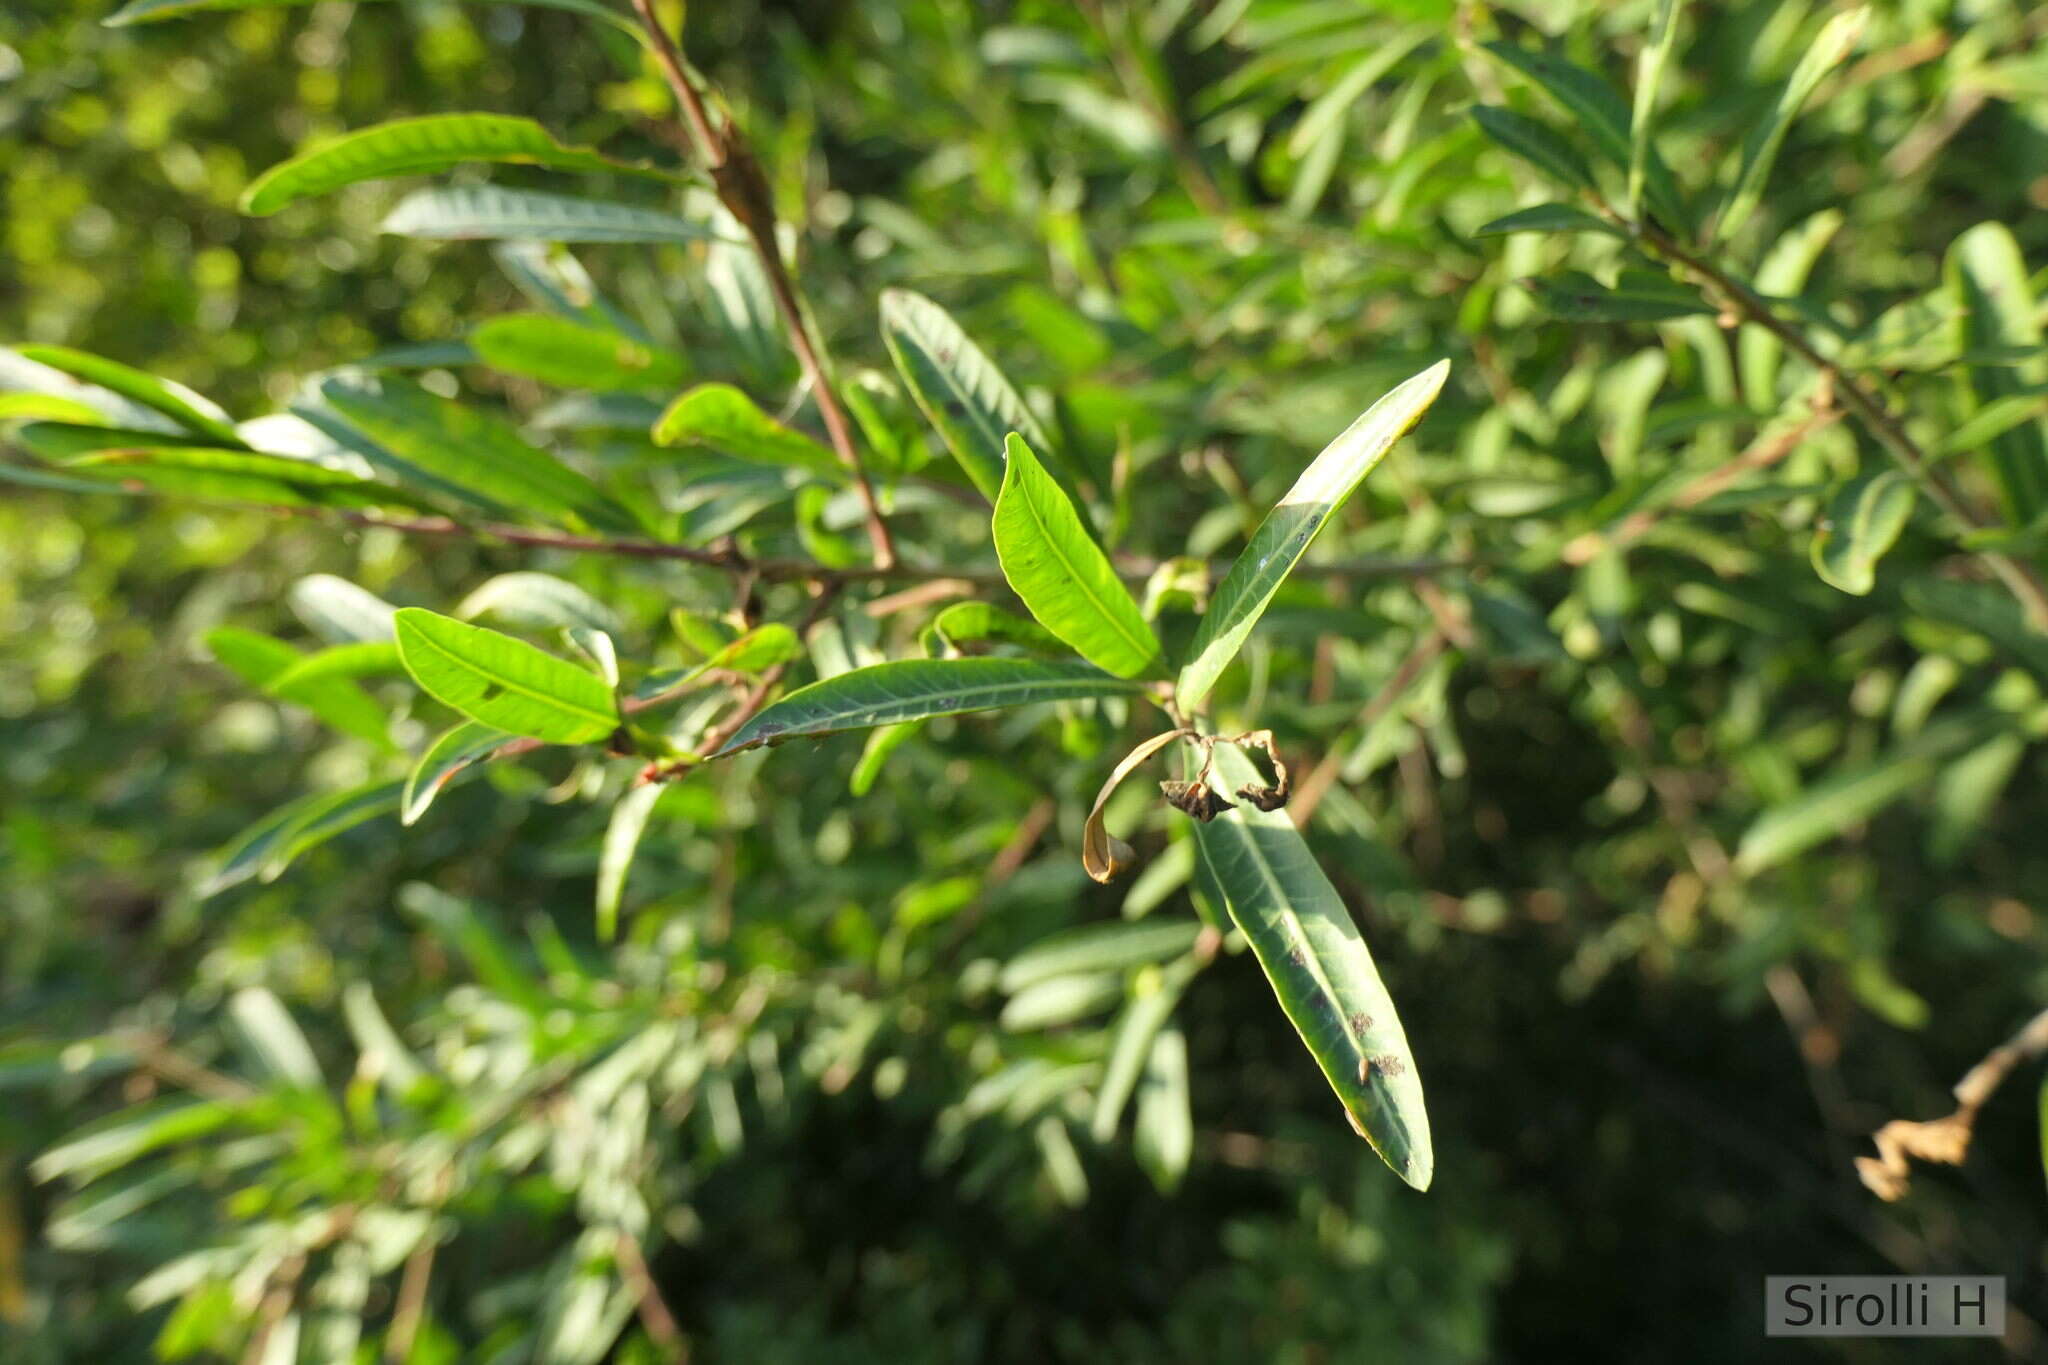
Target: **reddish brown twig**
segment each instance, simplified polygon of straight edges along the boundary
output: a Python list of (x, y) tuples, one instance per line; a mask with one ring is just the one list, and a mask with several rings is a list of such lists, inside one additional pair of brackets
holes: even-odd
[(863, 506), (876, 568), (887, 569), (897, 561), (893, 542), (852, 437), (851, 428), (829, 376), (826, 360), (809, 330), (806, 312), (780, 253), (772, 193), (749, 144), (728, 116), (714, 119), (695, 86), (677, 44), (654, 13), (652, 0), (634, 0), (635, 8), (656, 57), (684, 115), (718, 197), (747, 236), (759, 260), (833, 448), (850, 473)]

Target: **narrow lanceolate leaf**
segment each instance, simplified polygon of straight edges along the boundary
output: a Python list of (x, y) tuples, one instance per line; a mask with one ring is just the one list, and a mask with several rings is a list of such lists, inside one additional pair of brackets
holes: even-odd
[(1737, 850), (1736, 867), (1745, 874), (1765, 871), (1868, 820), (1886, 806), (1935, 778), (1946, 756), (1982, 738), (1981, 726), (1964, 717), (1950, 723), (1934, 722), (1912, 740), (1873, 760), (1846, 764), (1798, 794), (1763, 811), (1744, 833)]
[(530, 240), (569, 243), (696, 243), (711, 235), (701, 225), (660, 210), (556, 194), (491, 187), (437, 187), (408, 194), (387, 216), (381, 226), (384, 232), (417, 238), (445, 240)]
[(419, 759), (404, 784), (400, 808), (401, 823), (408, 826), (416, 822), (450, 781), (466, 767), (483, 758), (514, 737), (504, 731), (472, 721), (467, 721), (439, 736)]
[(612, 529), (630, 529), (633, 520), (584, 475), (525, 442), (505, 419), (433, 393), (408, 380), (349, 377), (327, 379), (320, 392), (332, 411), (376, 445), (382, 459), (401, 475), (415, 470), (491, 509)]
[[(2043, 338), (2028, 270), (2015, 238), (2008, 228), (1996, 222), (1981, 224), (1960, 235), (1948, 250), (1945, 273), (1957, 316), (1951, 332), (1957, 352), (1964, 354), (2010, 348), (2038, 349)], [(1991, 440), (1985, 454), (2010, 522), (2028, 525), (2048, 507), (2048, 431), (2038, 419), (2017, 423)], [(2048, 377), (2048, 362), (2038, 360), (2016, 368), (1972, 364), (1964, 373), (1969, 395), (1981, 413)]]
[(532, 119), (487, 113), (456, 113), (395, 120), (333, 138), (265, 171), (245, 190), (240, 207), (248, 214), (269, 215), (292, 203), (356, 183), (402, 175), (433, 174), (476, 162), (531, 165), (566, 171), (630, 174), (665, 179), (672, 178), (657, 169), (612, 161), (589, 149), (564, 145)]
[(1010, 432), (1021, 433), (1035, 449), (1052, 450), (1050, 439), (1008, 379), (939, 304), (912, 291), (893, 289), (883, 292), (880, 307), (885, 343), (920, 409), (977, 488), (993, 503), (1002, 487), (1005, 440)]
[[(291, 8), (309, 5), (318, 0), (132, 0), (128, 4), (103, 21), (107, 26), (116, 27), (167, 20), (201, 12)], [(639, 31), (627, 17), (597, 0), (482, 0), (487, 4), (523, 4), (566, 11), (602, 20), (637, 35)]]
[[(1583, 129), (1601, 156), (1623, 170), (1630, 166), (1634, 153), (1630, 111), (1619, 95), (1598, 75), (1557, 57), (1502, 41), (1485, 44), (1485, 51), (1529, 80)], [(1682, 231), (1690, 224), (1673, 175), (1651, 145), (1644, 145), (1645, 198), (1650, 208)]]
[(555, 576), (533, 571), (513, 571), (486, 580), (461, 601), (453, 614), (464, 621), (489, 616), (505, 624), (528, 629), (579, 628), (612, 632), (621, 629), (616, 613), (583, 588)]
[(276, 881), (296, 858), (349, 829), (397, 809), (403, 784), (392, 781), (371, 783), (332, 793), (324, 793), (304, 807), (297, 808), (294, 818), (278, 829), (270, 841), (258, 872), (262, 881)]
[(1631, 217), (1636, 215), (1643, 200), (1655, 112), (1663, 78), (1675, 40), (1678, 0), (1660, 0), (1650, 37), (1640, 56), (1632, 116), (1627, 205)]
[(1568, 271), (1554, 277), (1522, 281), (1547, 312), (1568, 321), (1658, 321), (1713, 312), (1714, 308), (1697, 293), (1665, 277), (1646, 272), (1624, 271), (1611, 289), (1582, 272)]
[(425, 692), (472, 719), (508, 732), (554, 743), (581, 744), (604, 739), (615, 731), (620, 722), (612, 691), (599, 676), (511, 637), (418, 608), (405, 608), (396, 613), (397, 641), (405, 667)]
[(209, 633), (205, 643), (218, 661), (250, 684), (279, 699), (305, 708), (327, 725), (386, 749), (390, 747), (385, 714), (380, 706), (352, 680), (338, 676), (295, 677), (304, 660), (299, 651), (287, 643), (256, 632), (224, 626)]
[(1178, 1029), (1166, 1028), (1154, 1039), (1142, 1080), (1133, 1135), (1134, 1155), (1159, 1191), (1170, 1194), (1182, 1180), (1192, 1156), (1194, 1135), (1189, 1089), (1187, 1050), (1184, 1036)]
[(172, 419), (183, 427), (232, 449), (247, 449), (230, 419), (217, 405), (185, 387), (97, 355), (57, 345), (23, 345), (14, 349), (19, 356), (106, 390)]
[(1162, 971), (1140, 973), (1132, 987), (1129, 1001), (1113, 1027), (1111, 1048), (1091, 1120), (1091, 1134), (1099, 1143), (1112, 1140), (1160, 1030), (1165, 1026), (1186, 987), (1199, 968), (1192, 956), (1175, 962)]
[(957, 652), (960, 646), (980, 642), (998, 642), (1014, 645), (1036, 652), (1064, 653), (1066, 647), (1059, 639), (1034, 621), (982, 602), (954, 603), (940, 612), (919, 636), (929, 656), (936, 657), (949, 651)]
[(749, 462), (797, 469), (817, 478), (843, 482), (848, 472), (831, 450), (809, 437), (768, 417), (744, 392), (727, 383), (702, 384), (677, 398), (654, 425), (652, 435), (656, 443), (665, 446), (688, 444), (701, 445)]
[(303, 658), (273, 678), (270, 685), (281, 694), (291, 688), (325, 679), (355, 679), (370, 676), (404, 673), (395, 644), (388, 642), (360, 642), (327, 647)]
[(1902, 472), (1888, 469), (1845, 485), (1830, 501), (1825, 520), (1812, 542), (1811, 557), (1816, 573), (1831, 586), (1854, 595), (1866, 595), (1874, 588), (1876, 562), (1896, 543), (1910, 517), (1915, 499), (1915, 489)]
[(1739, 229), (1761, 200), (1764, 186), (1789, 126), (1823, 79), (1842, 64), (1855, 47), (1871, 14), (1867, 7), (1836, 14), (1822, 29), (1814, 44), (1801, 59), (1773, 109), (1753, 127), (1745, 144), (1741, 167), (1727, 205), (1713, 227), (1712, 240), (1718, 241)]
[(597, 880), (595, 907), (597, 937), (602, 942), (610, 942), (616, 935), (618, 916), (627, 876), (636, 850), (656, 803), (668, 789), (664, 784), (651, 783), (629, 789), (615, 805), (603, 841)]
[(992, 521), (993, 537), (1003, 575), (1040, 624), (1099, 667), (1121, 678), (1155, 674), (1162, 663), (1161, 646), (1139, 608), (1062, 490), (1044, 470), (1022, 437), (1012, 433), (1006, 443), (1007, 461)]
[(852, 670), (799, 689), (758, 714), (738, 731), (715, 757), (798, 736), (813, 736), (931, 717), (1043, 702), (1135, 694), (1140, 687), (1082, 663), (993, 658), (949, 660), (903, 660)]
[(1187, 952), (1194, 944), (1201, 927), (1191, 921), (1154, 923), (1119, 922), (1091, 925), (1058, 933), (1035, 944), (1008, 961), (997, 981), (1003, 992), (1013, 994), (1052, 979), (1074, 975), (1117, 972), (1167, 961)]
[(1545, 125), (1504, 108), (1484, 105), (1472, 108), (1472, 115), (1485, 135), (1504, 149), (1528, 162), (1569, 188), (1583, 190), (1594, 189), (1594, 180), (1585, 159), (1573, 145)]
[(678, 691), (713, 669), (757, 675), (773, 666), (790, 662), (803, 655), (803, 645), (795, 630), (783, 623), (770, 622), (754, 628), (717, 649), (698, 664), (690, 668), (651, 675), (635, 689), (635, 697), (647, 700)]
[[(1229, 916), (1248, 940), (1280, 1003), (1358, 1129), (1393, 1170), (1414, 1188), (1427, 1189), (1433, 1172), (1433, 1152), (1419, 1077), (1395, 1008), (1352, 917), (1284, 810), (1263, 813), (1245, 802), (1194, 828), (1199, 854), (1223, 891)], [(1263, 780), (1249, 759), (1231, 745), (1216, 746), (1213, 779), (1226, 791)], [(1187, 748), (1187, 769), (1192, 777), (1203, 759), (1198, 749)]]
[[(1786, 298), (1799, 296), (1815, 263), (1843, 222), (1843, 215), (1836, 209), (1824, 209), (1784, 233), (1767, 251), (1754, 278), (1755, 289), (1766, 297)], [(1780, 405), (1778, 378), (1784, 343), (1760, 325), (1743, 326), (1738, 337), (1738, 357), (1742, 391), (1750, 406), (1761, 413), (1776, 413)]]
[(501, 372), (522, 375), (562, 388), (598, 390), (672, 390), (685, 379), (689, 366), (680, 354), (642, 342), (607, 328), (541, 313), (518, 313), (490, 319), (471, 330), (468, 341), (482, 363)]
[(1213, 594), (1192, 642), (1175, 690), (1182, 714), (1193, 712), (1234, 657), (1283, 581), (1324, 526), (1378, 462), (1420, 421), (1440, 392), (1450, 369), (1446, 360), (1409, 379), (1378, 401), (1323, 450), (1263, 521)]
[(1577, 208), (1562, 204), (1544, 204), (1530, 207), (1491, 221), (1474, 230), (1473, 237), (1481, 237), (1528, 231), (1543, 232), (1595, 232), (1626, 239), (1627, 234), (1615, 225)]

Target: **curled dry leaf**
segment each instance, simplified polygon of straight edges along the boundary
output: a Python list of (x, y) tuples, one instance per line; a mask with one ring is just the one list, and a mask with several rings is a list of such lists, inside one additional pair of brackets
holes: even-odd
[(1210, 787), (1206, 781), (1199, 778), (1191, 781), (1174, 779), (1162, 781), (1160, 787), (1168, 803), (1202, 823), (1206, 823), (1234, 804)]
[(1126, 755), (1100, 789), (1084, 827), (1082, 860), (1087, 874), (1098, 883), (1108, 883), (1127, 869), (1135, 854), (1129, 844), (1107, 833), (1104, 817), (1106, 803), (1129, 773), (1169, 743), (1188, 732), (1176, 729), (1155, 736), (1141, 743)]
[(1289, 772), (1276, 749), (1271, 730), (1261, 730), (1236, 736), (1227, 741), (1241, 748), (1257, 748), (1265, 754), (1275, 774), (1273, 786), (1267, 787), (1248, 783), (1238, 788), (1235, 794), (1261, 811), (1269, 812), (1285, 807), (1291, 792)]

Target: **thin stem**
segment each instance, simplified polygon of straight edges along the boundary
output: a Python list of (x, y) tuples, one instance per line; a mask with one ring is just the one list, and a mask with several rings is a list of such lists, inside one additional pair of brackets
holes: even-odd
[[(1829, 380), (1839, 401), (1849, 409), (1936, 505), (1965, 533), (1995, 526), (1973, 508), (1942, 470), (1930, 463), (1924, 451), (1882, 401), (1863, 381), (1820, 353), (1802, 330), (1781, 319), (1765, 300), (1740, 281), (1690, 250), (1647, 221), (1633, 224), (1637, 240), (1654, 253), (1685, 270), (1718, 294), (1741, 319), (1762, 327)], [(1979, 557), (2016, 598), (2033, 628), (2048, 632), (2048, 584), (2035, 567), (1998, 551), (1983, 551)]]
[(637, 1310), (644, 1328), (664, 1359), (679, 1365), (689, 1359), (688, 1343), (677, 1320), (663, 1298), (649, 1268), (638, 1241), (629, 1233), (621, 1232), (617, 1238), (616, 1255), (623, 1278), (634, 1293)]
[(1952, 1087), (1958, 1108), (1947, 1116), (1930, 1121), (1891, 1120), (1872, 1137), (1880, 1155), (1856, 1159), (1856, 1168), (1864, 1184), (1882, 1199), (1892, 1202), (1903, 1196), (1909, 1184), (1911, 1159), (1959, 1166), (1967, 1153), (1978, 1114), (2016, 1067), (2048, 1052), (2048, 1009), (2037, 1014), (2004, 1043), (1993, 1049)]
[[(750, 557), (730, 543), (706, 548), (640, 538), (591, 536), (491, 522), (467, 523), (441, 517), (413, 517), (371, 513), (345, 508), (212, 503), (235, 509), (331, 520), (366, 529), (383, 529), (406, 535), (491, 542), (562, 551), (681, 562), (754, 578), (765, 583), (814, 582), (828, 584), (867, 582), (943, 583), (953, 581), (976, 587), (1002, 587), (1006, 581), (999, 568), (931, 568), (897, 562), (890, 565), (834, 568), (810, 560)], [(1389, 557), (1299, 565), (1296, 574), (1354, 580), (1415, 577), (1473, 569), (1477, 562), (1458, 558), (1394, 558)], [(1128, 581), (1143, 582), (1165, 562), (1155, 557), (1125, 554), (1114, 557), (1118, 574)], [(1221, 577), (1229, 565), (1219, 562), (1209, 565), (1212, 577)]]
[(714, 122), (692, 80), (676, 43), (654, 13), (652, 0), (634, 0), (635, 9), (666, 79), (678, 101), (720, 199), (748, 237), (760, 263), (835, 452), (851, 474), (866, 517), (876, 568), (890, 569), (897, 560), (893, 541), (853, 440), (850, 424), (830, 379), (827, 360), (808, 329), (807, 312), (780, 253), (772, 194), (749, 145), (729, 118)]

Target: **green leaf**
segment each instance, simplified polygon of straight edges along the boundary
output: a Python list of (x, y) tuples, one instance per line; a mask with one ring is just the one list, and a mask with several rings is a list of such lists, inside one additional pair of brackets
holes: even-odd
[(1472, 116), (1486, 135), (1504, 149), (1530, 163), (1559, 182), (1574, 189), (1589, 190), (1595, 188), (1591, 170), (1577, 149), (1547, 126), (1505, 108), (1483, 105), (1472, 108)]
[(596, 886), (595, 909), (596, 936), (600, 942), (611, 942), (616, 936), (619, 910), (627, 877), (635, 852), (656, 804), (668, 788), (661, 783), (647, 783), (630, 789), (616, 802), (603, 839)]
[(1005, 993), (1014, 994), (1040, 982), (1066, 976), (1115, 972), (1167, 961), (1189, 951), (1201, 927), (1191, 922), (1117, 922), (1089, 925), (1055, 934), (1032, 945), (1005, 964), (997, 983)]
[(241, 1105), (227, 1101), (172, 1098), (132, 1106), (90, 1125), (38, 1156), (28, 1168), (37, 1181), (48, 1181), (67, 1176), (79, 1181), (92, 1180), (164, 1147), (203, 1137), (234, 1121), (241, 1113)]
[(986, 641), (998, 641), (1036, 652), (1065, 653), (1067, 646), (1057, 637), (1036, 622), (983, 602), (959, 602), (940, 611), (922, 634), (928, 653), (934, 657), (965, 644)]
[(754, 628), (718, 648), (700, 663), (686, 670), (673, 670), (651, 675), (635, 689), (635, 696), (644, 700), (676, 691), (714, 669), (755, 675), (777, 665), (793, 661), (803, 654), (802, 641), (794, 629), (784, 623), (770, 622)]
[(419, 758), (403, 786), (400, 808), (401, 823), (408, 827), (416, 822), (455, 775), (468, 766), (484, 758), (514, 737), (505, 731), (467, 720), (439, 736)]
[(1168, 1194), (1177, 1188), (1192, 1158), (1194, 1133), (1189, 1096), (1187, 1049), (1184, 1037), (1178, 1029), (1163, 1029), (1153, 1041), (1139, 1092), (1133, 1139), (1135, 1156), (1158, 1190)]
[(1657, 321), (1715, 312), (1698, 293), (1665, 277), (1646, 272), (1624, 271), (1612, 289), (1581, 272), (1571, 271), (1546, 279), (1530, 279), (1522, 282), (1548, 312), (1561, 319), (1573, 321)]
[(1640, 55), (1631, 124), (1631, 148), (1629, 161), (1627, 211), (1632, 218), (1638, 214), (1643, 200), (1648, 162), (1653, 152), (1651, 140), (1658, 98), (1676, 36), (1678, 0), (1660, 0), (1650, 36)]
[(633, 519), (587, 477), (526, 443), (505, 420), (397, 378), (334, 377), (322, 384), (321, 395), (336, 414), (379, 447), (382, 458), (400, 473), (420, 472), (492, 511), (525, 513), (544, 518), (612, 529), (631, 529)]
[(1851, 595), (1865, 596), (1874, 588), (1876, 563), (1897, 542), (1910, 517), (1915, 501), (1915, 489), (1902, 472), (1889, 469), (1845, 484), (1830, 501), (1826, 517), (1812, 540), (1811, 557), (1815, 572), (1828, 584)]
[(753, 463), (798, 469), (814, 477), (841, 484), (847, 480), (847, 470), (831, 450), (804, 434), (770, 419), (743, 391), (723, 382), (700, 385), (677, 398), (653, 426), (653, 440), (660, 445), (698, 444)]
[[(1754, 280), (1756, 290), (1767, 298), (1795, 297), (1802, 292), (1814, 264), (1845, 220), (1838, 210), (1828, 209), (1819, 211), (1775, 241), (1765, 255)], [(1767, 329), (1753, 324), (1742, 327), (1738, 337), (1738, 356), (1743, 392), (1751, 407), (1760, 413), (1775, 414), (1780, 406), (1778, 375), (1784, 344)]]
[(467, 621), (488, 616), (512, 626), (528, 629), (583, 628), (614, 633), (621, 628), (616, 613), (584, 589), (554, 575), (530, 571), (514, 571), (489, 578), (462, 600), (452, 615)]
[(472, 719), (514, 734), (562, 744), (585, 744), (608, 738), (621, 723), (612, 691), (600, 677), (517, 639), (418, 608), (402, 608), (396, 615), (396, 638), (405, 666), (424, 691)]
[(1971, 724), (1935, 722), (1914, 739), (1873, 760), (1844, 765), (1819, 782), (1763, 811), (1743, 834), (1737, 850), (1736, 868), (1747, 875), (1768, 870), (1870, 818), (1884, 807), (1931, 780), (1940, 769), (1942, 758), (1980, 736)]
[(485, 365), (502, 372), (523, 375), (557, 387), (599, 390), (672, 390), (685, 380), (689, 365), (680, 354), (647, 344), (609, 329), (543, 313), (518, 313), (493, 318), (472, 329), (467, 340)]
[(849, 778), (849, 792), (856, 797), (865, 796), (872, 788), (892, 755), (923, 728), (924, 721), (911, 721), (877, 728), (872, 731), (860, 757)]
[(270, 481), (307, 490), (317, 499), (323, 489), (354, 490), (371, 496), (384, 491), (409, 501), (395, 490), (382, 490), (375, 482), (356, 473), (293, 457), (258, 453), (245, 450), (181, 446), (104, 448), (69, 461), (71, 468), (96, 470), (115, 476), (149, 478), (169, 470), (219, 473)]
[(290, 688), (326, 679), (353, 679), (369, 676), (404, 673), (395, 644), (388, 642), (360, 642), (331, 646), (304, 657), (272, 679), (270, 686), (281, 693)]
[(1580, 209), (1564, 204), (1543, 204), (1520, 210), (1489, 222), (1474, 230), (1474, 238), (1527, 231), (1550, 232), (1595, 232), (1626, 239), (1628, 234), (1612, 224)]
[(1133, 598), (1063, 492), (1040, 465), (1023, 438), (1013, 433), (1008, 437), (1006, 465), (991, 524), (999, 563), (1009, 584), (1043, 626), (1106, 672), (1125, 678), (1155, 675), (1162, 665), (1162, 648)]
[(880, 308), (885, 343), (914, 400), (972, 482), (993, 503), (1002, 489), (1005, 442), (1010, 432), (1020, 433), (1035, 449), (1053, 450), (1050, 439), (1012, 384), (941, 306), (920, 294), (894, 288), (883, 292)]
[(1789, 126), (1824, 77), (1839, 67), (1853, 51), (1871, 14), (1868, 6), (1833, 15), (1801, 59), (1771, 112), (1753, 126), (1745, 143), (1741, 167), (1727, 204), (1714, 225), (1709, 242), (1722, 240), (1740, 228), (1760, 202), (1764, 186)]
[(356, 787), (319, 795), (311, 801), (293, 806), (293, 817), (275, 830), (267, 842), (257, 873), (263, 882), (275, 881), (300, 855), (362, 823), (397, 809), (403, 784), (393, 781), (366, 783)]
[[(1385, 1162), (1411, 1186), (1426, 1190), (1433, 1174), (1433, 1152), (1420, 1083), (1402, 1026), (1369, 951), (1350, 914), (1284, 810), (1258, 811), (1246, 802), (1194, 827), (1199, 853), (1223, 891), (1229, 916), (1248, 940), (1283, 1009), (1358, 1128)], [(1214, 748), (1213, 784), (1225, 792), (1265, 780), (1235, 745), (1219, 744)], [(1202, 760), (1198, 747), (1186, 746), (1187, 770), (1193, 778)]]
[[(1618, 94), (1599, 76), (1562, 59), (1505, 42), (1494, 42), (1484, 45), (1487, 52), (1528, 79), (1586, 131), (1600, 154), (1619, 168), (1629, 168), (1636, 152), (1629, 110)], [(1690, 221), (1673, 175), (1650, 144), (1643, 147), (1646, 197), (1651, 209), (1681, 230), (1687, 230)]]
[(172, 419), (183, 427), (233, 449), (247, 448), (226, 413), (207, 399), (181, 385), (89, 353), (57, 345), (26, 345), (15, 348), (16, 354), (87, 383), (93, 384)]
[(393, 747), (388, 735), (388, 721), (382, 708), (355, 683), (341, 676), (293, 677), (303, 662), (301, 653), (290, 644), (256, 632), (224, 626), (211, 632), (204, 638), (215, 659), (249, 683), (281, 701), (301, 706), (335, 729), (386, 749)]
[(1037, 1031), (1063, 1026), (1101, 1013), (1113, 1006), (1123, 993), (1121, 980), (1113, 974), (1092, 973), (1083, 975), (1068, 975), (1033, 983), (1016, 992), (1006, 1003), (999, 1016), (999, 1026), (1009, 1032)]
[(994, 658), (952, 660), (901, 660), (855, 669), (799, 689), (763, 710), (743, 726), (715, 757), (799, 736), (814, 736), (938, 716), (1051, 701), (1134, 694), (1140, 688), (1083, 663)]
[(1113, 1138), (1125, 1109), (1152, 1052), (1154, 1041), (1168, 1020), (1198, 968), (1192, 958), (1184, 958), (1161, 972), (1140, 972), (1134, 981), (1127, 1005), (1113, 1026), (1110, 1048), (1091, 1121), (1091, 1136), (1105, 1144)]
[(229, 998), (228, 1015), (262, 1072), (294, 1089), (322, 1090), (326, 1081), (305, 1035), (275, 993), (264, 987), (255, 986), (239, 989)]
[[(296, 8), (314, 4), (318, 0), (133, 0), (103, 21), (109, 28), (167, 20), (203, 12)], [(487, 4), (522, 4), (571, 12), (605, 21), (637, 37), (640, 31), (627, 17), (596, 0), (481, 0)]]
[(664, 179), (679, 178), (653, 168), (614, 162), (590, 149), (565, 146), (532, 119), (487, 113), (452, 113), (394, 120), (335, 137), (270, 168), (249, 185), (240, 202), (244, 213), (267, 216), (297, 201), (360, 182), (404, 175), (433, 174), (476, 162), (529, 165), (564, 171), (626, 174)]
[(330, 642), (342, 644), (393, 640), (393, 606), (362, 587), (331, 574), (310, 574), (296, 581), (286, 598), (294, 614), (312, 631)]
[[(1945, 261), (1946, 280), (1957, 315), (1951, 334), (1960, 352), (2014, 348), (2038, 348), (2044, 338), (2026, 265), (2011, 230), (1995, 221), (1971, 228), (1952, 243)], [(1991, 440), (1985, 462), (1997, 485), (2009, 521), (2026, 525), (2048, 509), (2048, 438), (2040, 421), (2018, 423)], [(2044, 367), (2038, 364), (2019, 370), (1971, 364), (1963, 374), (1968, 398), (1979, 415), (2044, 378)]]
[(1450, 370), (1447, 359), (1412, 377), (1379, 400), (1324, 449), (1267, 516), (1215, 591), (1198, 628), (1175, 688), (1181, 713), (1191, 714), (1235, 656), (1278, 589), (1320, 531), (1377, 463), (1420, 421), (1439, 394)]
[(381, 224), (382, 232), (431, 240), (532, 240), (562, 243), (625, 243), (694, 244), (712, 236), (704, 226), (660, 210), (556, 194), (489, 187), (438, 187), (413, 192), (392, 209)]

